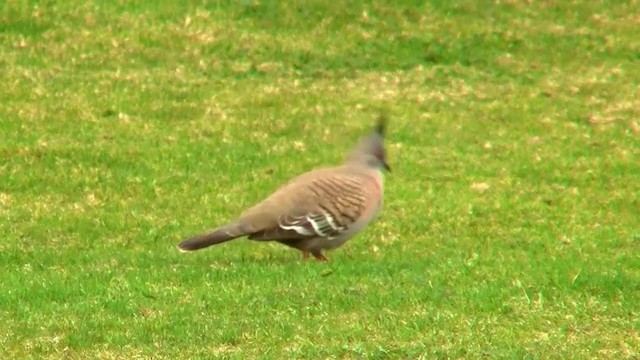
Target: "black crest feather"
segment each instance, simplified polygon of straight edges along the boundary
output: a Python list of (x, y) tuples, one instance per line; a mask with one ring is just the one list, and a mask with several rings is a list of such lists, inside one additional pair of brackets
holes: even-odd
[(387, 116), (383, 114), (382, 114), (378, 117), (378, 121), (376, 127), (376, 132), (382, 136), (384, 136), (385, 133), (388, 120), (387, 121)]

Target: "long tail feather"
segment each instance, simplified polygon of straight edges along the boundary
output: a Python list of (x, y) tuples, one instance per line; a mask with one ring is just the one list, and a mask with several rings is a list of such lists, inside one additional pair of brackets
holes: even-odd
[(220, 244), (245, 235), (247, 234), (239, 230), (239, 227), (234, 225), (228, 225), (187, 239), (181, 242), (178, 246), (180, 251), (185, 252), (193, 251), (205, 248), (214, 245)]

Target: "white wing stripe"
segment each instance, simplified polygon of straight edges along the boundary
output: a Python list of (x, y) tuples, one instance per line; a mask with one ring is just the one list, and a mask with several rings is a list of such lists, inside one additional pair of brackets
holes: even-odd
[(281, 228), (285, 230), (293, 230), (298, 234), (307, 236), (314, 235), (314, 231), (310, 231), (305, 228), (301, 226), (292, 226), (280, 225)]
[(326, 236), (327, 234), (328, 233), (324, 233), (321, 229), (322, 225), (323, 225), (321, 219), (318, 219), (321, 221), (316, 222), (315, 218), (314, 220), (313, 218), (313, 214), (309, 214), (311, 215), (306, 216), (306, 218), (313, 228), (315, 232), (316, 233), (321, 236)]
[[(292, 230), (301, 235), (306, 236), (315, 236), (327, 237), (331, 234), (330, 240), (335, 237), (335, 235), (347, 229), (346, 227), (337, 225), (331, 214), (321, 209), (320, 213), (310, 213), (306, 216), (294, 217), (288, 219), (288, 224), (283, 224), (283, 217), (278, 219), (278, 223), (279, 227), (285, 230)], [(309, 230), (309, 224), (313, 228)]]
[(336, 226), (336, 225), (333, 218), (332, 217), (329, 213), (322, 211), (323, 214), (327, 224), (330, 226), (333, 231), (338, 231), (342, 230), (340, 227)]
[(302, 221), (299, 217), (298, 220), (292, 222), (291, 225), (286, 225), (282, 224), (281, 219), (282, 218), (278, 219), (278, 226), (285, 230), (292, 230), (301, 235), (308, 236), (314, 235), (314, 232), (307, 229), (303, 226), (299, 226), (302, 222)]

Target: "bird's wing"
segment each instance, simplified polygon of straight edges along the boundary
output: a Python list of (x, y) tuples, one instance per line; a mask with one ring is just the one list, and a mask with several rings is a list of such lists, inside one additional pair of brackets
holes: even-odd
[(348, 229), (350, 225), (357, 221), (363, 213), (367, 204), (367, 194), (365, 182), (361, 176), (343, 173), (335, 171), (322, 171), (306, 174), (299, 178), (294, 180), (251, 209), (241, 218), (241, 222), (256, 224), (255, 231), (248, 238), (259, 240), (275, 240), (300, 239), (318, 237), (334, 237)]

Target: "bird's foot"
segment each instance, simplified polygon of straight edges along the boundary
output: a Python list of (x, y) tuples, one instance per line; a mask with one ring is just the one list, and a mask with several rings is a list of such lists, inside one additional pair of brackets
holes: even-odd
[(315, 252), (312, 252), (312, 254), (315, 258), (315, 259), (319, 261), (326, 262), (328, 261), (328, 258), (319, 251)]
[(324, 262), (328, 261), (328, 258), (319, 251), (310, 251), (312, 252), (307, 251), (303, 251), (303, 260), (306, 261), (309, 259), (309, 254), (313, 255), (316, 260)]

